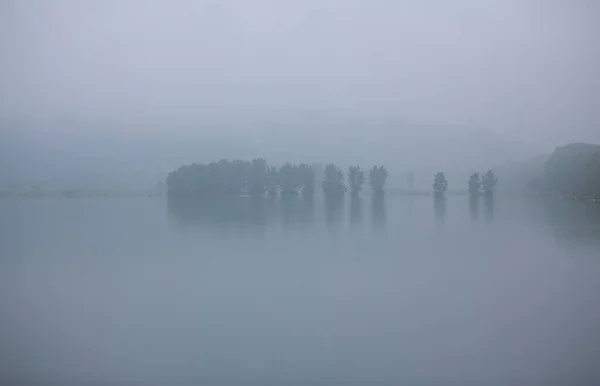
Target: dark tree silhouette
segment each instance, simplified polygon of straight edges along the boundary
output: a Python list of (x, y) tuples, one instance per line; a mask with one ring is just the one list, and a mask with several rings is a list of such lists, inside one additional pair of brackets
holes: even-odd
[(246, 178), (250, 163), (241, 161), (235, 161), (231, 163), (225, 160), (222, 160), (216, 163), (211, 163), (207, 165), (195, 164), (183, 166), (172, 172), (168, 176), (166, 181), (170, 194), (201, 195), (205, 196), (228, 195), (234, 194), (238, 195), (244, 190), (245, 186)]
[(388, 173), (384, 166), (374, 166), (369, 172), (369, 181), (372, 189), (374, 193), (383, 193), (385, 184), (388, 174)]
[(435, 174), (433, 184), (433, 190), (436, 195), (443, 195), (445, 191), (446, 191), (448, 186), (447, 181), (443, 172), (439, 172)]
[(166, 181), (169, 195), (220, 196), (247, 194), (257, 197), (262, 196), (267, 192), (269, 196), (276, 196), (279, 191), (283, 196), (299, 194), (301, 190), (305, 197), (310, 197), (314, 194), (315, 180), (315, 173), (312, 167), (307, 164), (294, 165), (287, 163), (278, 170), (276, 167), (270, 167), (264, 159), (258, 158), (250, 162), (238, 160), (232, 162), (224, 160), (207, 164), (194, 164), (182, 166), (169, 174)]
[(483, 175), (481, 183), (482, 188), (485, 195), (491, 195), (494, 193), (496, 184), (497, 184), (498, 180), (494, 175), (491, 169), (490, 169)]
[(350, 166), (348, 173), (348, 180), (349, 188), (352, 194), (353, 195), (357, 195), (361, 190), (365, 180), (364, 173), (359, 166)]
[(328, 164), (324, 170), (324, 180), (322, 184), (325, 195), (330, 197), (341, 196), (344, 194), (345, 190), (343, 179), (343, 173), (333, 164)]
[(481, 185), (480, 176), (478, 172), (474, 172), (470, 177), (468, 183), (468, 190), (470, 195), (474, 196), (479, 194), (480, 193)]

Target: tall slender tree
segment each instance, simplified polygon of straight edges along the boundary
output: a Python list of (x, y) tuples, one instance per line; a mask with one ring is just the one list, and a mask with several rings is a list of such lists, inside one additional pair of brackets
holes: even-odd
[(333, 164), (328, 164), (324, 170), (324, 180), (322, 184), (325, 195), (329, 197), (340, 196), (344, 194), (345, 190), (343, 179), (343, 173)]
[(433, 190), (436, 195), (443, 195), (444, 193), (447, 189), (448, 185), (447, 181), (443, 172), (439, 172), (435, 174), (433, 184)]
[(348, 182), (350, 191), (353, 195), (357, 195), (361, 190), (365, 180), (364, 173), (359, 166), (350, 166), (348, 173)]
[(484, 194), (488, 196), (493, 195), (498, 180), (494, 175), (493, 171), (490, 169), (483, 175), (482, 179), (481, 184)]
[(383, 193), (385, 184), (387, 179), (388, 175), (387, 169), (383, 166), (374, 166), (369, 172), (369, 181), (372, 189), (374, 193)]
[(475, 196), (479, 194), (480, 193), (481, 185), (480, 176), (478, 172), (474, 172), (470, 177), (468, 183), (468, 190), (470, 195)]

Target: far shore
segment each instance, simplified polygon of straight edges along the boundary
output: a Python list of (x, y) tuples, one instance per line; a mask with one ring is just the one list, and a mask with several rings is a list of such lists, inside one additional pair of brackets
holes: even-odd
[[(0, 189), (0, 198), (46, 199), (51, 198), (73, 199), (90, 198), (155, 198), (166, 197), (166, 193), (156, 191), (151, 189), (125, 190), (103, 190), (105, 189), (87, 190), (67, 189), (57, 190), (23, 191), (7, 189)], [(393, 197), (404, 196), (411, 197), (433, 196), (433, 192), (425, 190), (389, 189), (386, 192), (386, 196)], [(593, 201), (600, 202), (600, 197), (596, 197), (583, 195), (540, 195), (540, 197), (562, 200)], [(444, 194), (447, 196), (467, 196), (470, 194), (466, 190), (462, 191), (458, 190), (449, 190)], [(498, 192), (496, 195), (501, 196), (515, 196), (524, 197), (523, 193)], [(362, 196), (370, 196), (372, 193), (367, 190), (362, 193)], [(315, 197), (322, 196), (318, 192)]]
[(30, 191), (6, 190), (0, 190), (0, 197), (27, 198), (31, 199), (40, 198), (98, 198), (121, 197), (146, 197), (161, 196), (152, 190), (84, 190), (66, 189), (64, 190), (52, 190)]

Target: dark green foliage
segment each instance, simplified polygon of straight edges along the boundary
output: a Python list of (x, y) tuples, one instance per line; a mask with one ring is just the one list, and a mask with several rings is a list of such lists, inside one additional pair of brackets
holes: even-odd
[(388, 173), (384, 166), (374, 166), (369, 172), (369, 181), (373, 192), (378, 193), (382, 193), (384, 188)]
[(325, 167), (324, 172), (324, 180), (322, 184), (323, 190), (326, 196), (340, 196), (344, 194), (345, 190), (343, 179), (343, 174), (334, 164), (330, 164)]
[(485, 195), (491, 195), (494, 193), (496, 185), (498, 181), (498, 179), (493, 175), (495, 174), (491, 171), (493, 170), (488, 170), (483, 176), (481, 180), (481, 186)]
[(468, 190), (470, 195), (477, 195), (480, 193), (481, 185), (480, 176), (478, 172), (474, 172), (470, 177), (468, 183)]
[(443, 172), (439, 172), (434, 175), (433, 189), (434, 193), (438, 195), (443, 195), (445, 191), (446, 191), (448, 186), (447, 181)]
[(365, 180), (364, 173), (359, 166), (350, 166), (348, 173), (348, 182), (351, 193), (354, 195), (358, 194), (361, 190)]

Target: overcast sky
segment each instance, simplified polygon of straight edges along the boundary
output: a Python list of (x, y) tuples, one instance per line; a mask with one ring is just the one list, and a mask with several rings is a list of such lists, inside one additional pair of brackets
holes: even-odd
[[(0, 2), (0, 113), (3, 131), (18, 130), (22, 133), (45, 133), (45, 141), (63, 141), (76, 134), (104, 131), (130, 135), (167, 133), (246, 138), (255, 140), (270, 133), (297, 135), (300, 129), (319, 133), (324, 143), (337, 141), (341, 131), (380, 132), (387, 139), (405, 141), (423, 134), (403, 123), (438, 126), (450, 132), (464, 128), (549, 147), (572, 141), (600, 142), (600, 45), (598, 41), (600, 3), (593, 0), (397, 0), (393, 1), (323, 0), (286, 1), (282, 0), (163, 0), (5, 0)], [(341, 119), (341, 124), (323, 129), (323, 121)], [(383, 119), (394, 124), (384, 125), (368, 125)], [(343, 122), (357, 122), (354, 127)]]

